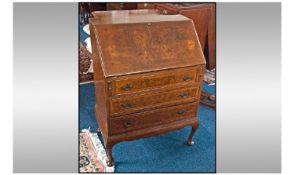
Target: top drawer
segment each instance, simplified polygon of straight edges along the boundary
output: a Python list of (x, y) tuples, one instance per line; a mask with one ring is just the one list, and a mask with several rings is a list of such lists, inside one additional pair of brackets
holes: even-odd
[(132, 75), (111, 78), (109, 82), (109, 91), (110, 95), (114, 96), (116, 95), (130, 93), (147, 90), (154, 88), (157, 88), (163, 86), (170, 86), (180, 84), (186, 85), (201, 81), (203, 74), (203, 66), (195, 66), (197, 67), (184, 68), (180, 69), (172, 70), (161, 71), (148, 73)]

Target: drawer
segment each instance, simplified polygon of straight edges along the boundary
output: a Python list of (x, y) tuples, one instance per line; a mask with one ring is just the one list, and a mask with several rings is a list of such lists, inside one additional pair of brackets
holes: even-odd
[(203, 72), (203, 66), (198, 66), (190, 68), (185, 68), (173, 70), (159, 71), (157, 72), (147, 73), (136, 75), (123, 76), (115, 78), (110, 79), (110, 83), (109, 87), (110, 95), (114, 96), (120, 94), (125, 94), (130, 93), (147, 90), (164, 86), (170, 86), (180, 84), (184, 84), (186, 85), (201, 81), (202, 80)]
[(187, 104), (181, 105), (171, 107), (163, 108), (155, 110), (139, 113), (112, 118), (110, 120), (110, 133), (114, 135), (115, 134), (124, 133), (130, 131), (146, 128), (155, 126), (169, 123), (174, 121), (181, 120), (193, 117), (196, 117), (196, 111), (197, 103), (191, 103)]
[(187, 88), (182, 88), (171, 90), (163, 90), (144, 94), (144, 93), (128, 95), (124, 97), (120, 98), (114, 98), (110, 100), (110, 108), (111, 114), (119, 114), (135, 112), (148, 108), (163, 106), (173, 105), (178, 103), (195, 101), (199, 98), (200, 88), (200, 84), (197, 85), (199, 86), (193, 85), (195, 86)]

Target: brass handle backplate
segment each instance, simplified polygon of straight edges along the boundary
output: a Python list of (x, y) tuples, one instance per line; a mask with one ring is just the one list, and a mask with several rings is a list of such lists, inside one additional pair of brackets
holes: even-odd
[(190, 95), (186, 92), (183, 92), (179, 95), (181, 96), (179, 97), (186, 98)]
[(125, 103), (121, 104), (122, 107), (126, 109), (129, 108), (133, 107), (133, 105), (132, 104), (128, 102), (123, 102)]
[(133, 124), (133, 122), (131, 121), (126, 121), (123, 123), (126, 128), (131, 127)]
[(133, 88), (133, 84), (129, 83), (126, 84), (126, 85), (121, 88), (125, 91), (127, 91)]
[(186, 76), (183, 77), (184, 82), (185, 81), (189, 81), (193, 79), (191, 77), (186, 75)]
[(183, 115), (188, 111), (184, 110), (181, 110), (177, 112), (177, 114), (182, 115)]

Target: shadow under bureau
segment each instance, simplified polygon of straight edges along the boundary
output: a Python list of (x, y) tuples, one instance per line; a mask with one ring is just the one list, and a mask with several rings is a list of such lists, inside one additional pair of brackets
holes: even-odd
[(94, 77), (96, 100), (95, 112), (97, 121), (102, 134), (108, 158), (107, 162), (108, 166), (113, 166), (112, 147), (119, 142), (137, 139), (152, 136), (182, 128), (191, 125), (192, 129), (187, 141), (189, 145), (193, 144), (192, 138), (199, 124), (197, 118), (197, 110), (201, 93), (201, 88), (205, 66), (205, 60), (202, 51), (194, 26), (193, 21), (181, 15), (164, 15), (160, 14), (155, 10), (126, 10), (124, 11), (107, 11), (93, 12), (94, 18), (90, 19), (90, 29), (93, 57)]

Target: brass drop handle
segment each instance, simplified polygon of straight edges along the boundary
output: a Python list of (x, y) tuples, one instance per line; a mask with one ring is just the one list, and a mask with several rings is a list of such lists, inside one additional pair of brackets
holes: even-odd
[(183, 78), (184, 81), (189, 81), (193, 79), (189, 76), (185, 75)]
[(180, 95), (181, 98), (186, 98), (190, 95), (186, 92), (182, 92)]
[(188, 111), (184, 110), (181, 110), (176, 113), (179, 115), (183, 115)]
[(133, 105), (132, 104), (128, 102), (123, 102), (125, 103), (121, 104), (122, 107), (126, 109), (129, 108), (133, 107)]
[(123, 123), (126, 128), (128, 128), (132, 126), (133, 124), (133, 122), (128, 120)]
[(134, 84), (128, 83), (126, 85), (121, 88), (125, 91), (129, 91), (128, 90), (132, 89), (133, 85)]

